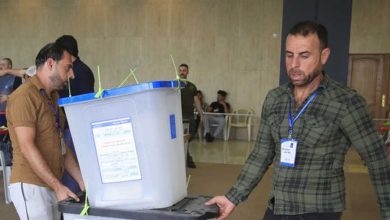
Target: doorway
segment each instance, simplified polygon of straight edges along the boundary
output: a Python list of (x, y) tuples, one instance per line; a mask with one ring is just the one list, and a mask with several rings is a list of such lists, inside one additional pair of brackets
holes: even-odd
[(348, 86), (358, 91), (366, 100), (370, 113), (374, 119), (385, 119), (389, 117), (390, 109), (390, 60), (390, 54), (350, 54), (349, 61)]

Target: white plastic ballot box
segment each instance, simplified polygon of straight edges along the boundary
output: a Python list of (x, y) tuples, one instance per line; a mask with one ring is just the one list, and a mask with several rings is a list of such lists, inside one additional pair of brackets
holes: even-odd
[(180, 88), (177, 81), (155, 81), (151, 82), (104, 90), (101, 97), (96, 98), (94, 93), (59, 99), (59, 105), (64, 107), (87, 192), (90, 205), (94, 207), (109, 207), (113, 209), (127, 210), (161, 208), (168, 207), (183, 199), (187, 195), (186, 178)]

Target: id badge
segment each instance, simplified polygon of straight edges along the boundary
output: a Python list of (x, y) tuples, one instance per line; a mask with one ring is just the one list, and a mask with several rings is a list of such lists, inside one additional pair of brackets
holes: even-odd
[(61, 137), (61, 142), (60, 140), (61, 144), (61, 153), (63, 157), (66, 153), (66, 146), (65, 141), (63, 137)]
[(284, 166), (293, 167), (295, 166), (295, 162), (297, 145), (297, 140), (293, 139), (282, 139), (281, 142), (281, 148), (280, 165)]

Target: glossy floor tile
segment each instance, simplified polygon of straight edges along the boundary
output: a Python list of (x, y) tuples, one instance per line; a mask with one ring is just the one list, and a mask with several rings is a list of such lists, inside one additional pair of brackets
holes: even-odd
[(228, 141), (224, 141), (220, 139), (216, 139), (216, 140), (210, 143), (204, 141), (200, 141), (196, 140), (191, 142), (189, 145), (189, 150), (191, 154), (196, 162), (209, 163), (229, 164), (233, 164), (242, 165), (245, 161), (251, 150), (254, 142), (234, 141), (232, 140)]
[[(189, 150), (195, 160), (197, 167), (196, 169), (187, 169), (187, 174), (191, 176), (188, 188), (189, 195), (220, 195), (226, 193), (232, 185), (237, 177), (243, 164), (252, 148), (254, 142), (238, 141), (231, 140), (227, 142), (217, 138), (213, 143), (207, 143), (203, 141), (195, 140), (190, 143)], [(378, 204), (376, 202), (376, 197), (368, 175), (367, 170), (356, 151), (352, 149), (348, 153), (345, 164), (346, 188), (346, 205), (347, 209), (343, 214), (342, 220), (380, 220)], [(237, 207), (229, 220), (261, 220), (267, 205), (268, 199), (271, 189), (271, 182), (272, 170), (269, 170), (247, 200)], [(2, 180), (0, 177), (0, 220), (14, 220), (18, 219), (13, 205), (6, 205), (4, 202), (4, 197), (2, 185)]]
[[(199, 168), (194, 169), (188, 169), (188, 174), (191, 175), (192, 182), (189, 187), (189, 193), (194, 194), (205, 194), (209, 195), (224, 194), (231, 187), (239, 173), (242, 166), (253, 146), (254, 142), (249, 143), (245, 141), (230, 141), (226, 142), (220, 139), (218, 139), (211, 143), (197, 140), (190, 143), (190, 152)], [(368, 175), (367, 169), (364, 165), (357, 152), (352, 147), (348, 153), (346, 158), (344, 167), (346, 180), (346, 205), (347, 209), (343, 214), (342, 220), (379, 220), (380, 216), (375, 194)], [(272, 171), (269, 170), (247, 200), (238, 206), (233, 214), (229, 219), (236, 220), (246, 219), (261, 220), (267, 205), (268, 199), (271, 189), (271, 181)]]

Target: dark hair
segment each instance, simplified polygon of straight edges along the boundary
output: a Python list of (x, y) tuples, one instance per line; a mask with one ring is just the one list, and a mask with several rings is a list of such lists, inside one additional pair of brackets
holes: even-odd
[(182, 64), (178, 67), (186, 67), (187, 69), (188, 71), (189, 69), (189, 68), (187, 64)]
[(228, 96), (227, 95), (227, 92), (223, 90), (218, 90), (217, 94), (219, 94), (224, 97)]
[(35, 60), (35, 64), (37, 69), (41, 66), (50, 58), (51, 58), (57, 62), (62, 59), (64, 51), (67, 51), (63, 46), (56, 43), (49, 43), (42, 48), (37, 55)]
[(2, 58), (2, 60), (6, 60), (9, 64), (12, 68), (13, 63), (12, 65), (12, 60), (9, 58)]
[(60, 37), (56, 40), (56, 44), (57, 43), (63, 46), (69, 53), (75, 57), (78, 57), (78, 49), (77, 40), (71, 35), (64, 35)]
[(202, 91), (201, 90), (197, 90), (197, 92), (195, 93), (203, 95)]
[(316, 33), (320, 41), (321, 50), (328, 47), (328, 36), (327, 29), (322, 24), (312, 21), (304, 21), (296, 24), (291, 28), (288, 34), (291, 35), (301, 35), (305, 37), (310, 34), (312, 34)]

